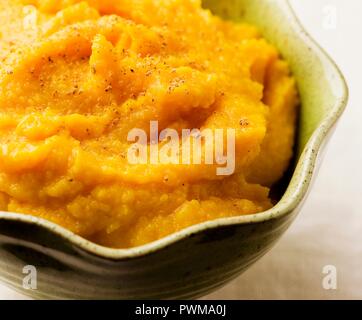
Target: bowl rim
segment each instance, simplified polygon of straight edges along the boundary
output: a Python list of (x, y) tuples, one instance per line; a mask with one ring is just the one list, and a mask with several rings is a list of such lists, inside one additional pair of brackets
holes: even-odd
[(342, 94), (336, 100), (328, 115), (323, 120), (310, 138), (301, 155), (288, 187), (281, 200), (272, 208), (266, 211), (260, 213), (213, 220), (194, 225), (167, 236), (159, 240), (137, 247), (126, 249), (115, 249), (101, 246), (73, 233), (73, 232), (45, 219), (19, 213), (5, 212), (0, 212), (0, 220), (13, 221), (35, 225), (45, 229), (59, 236), (73, 245), (78, 248), (88, 253), (98, 257), (113, 260), (125, 260), (145, 256), (170, 246), (194, 234), (198, 234), (207, 230), (230, 226), (252, 224), (257, 224), (288, 215), (300, 206), (308, 191), (312, 182), (313, 175), (318, 156), (324, 141), (334, 126), (342, 115), (347, 105), (349, 93), (348, 87), (345, 79), (342, 73), (336, 64), (326, 52), (308, 33), (302, 25), (293, 9), (288, 1), (279, 1), (279, 6), (290, 19), (292, 26), (299, 35), (301, 40), (307, 44), (313, 53), (319, 57), (325, 64), (325, 68), (329, 68), (335, 76), (331, 81), (336, 81)]

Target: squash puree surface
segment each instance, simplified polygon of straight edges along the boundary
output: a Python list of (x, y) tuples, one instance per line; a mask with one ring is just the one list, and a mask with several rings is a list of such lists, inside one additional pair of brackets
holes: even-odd
[[(259, 213), (273, 206), (269, 195), (270, 187), (284, 175), (293, 154), (298, 98), (295, 81), (275, 48), (265, 40), (254, 26), (223, 21), (202, 8), (200, 0), (0, 0), (0, 210), (28, 214), (49, 220), (101, 245), (117, 248), (128, 248), (148, 243), (192, 225), (213, 219)], [(126, 156), (130, 145), (126, 136), (135, 127), (149, 132), (150, 121), (158, 121), (159, 129), (172, 128), (178, 131), (195, 128), (234, 129), (236, 134), (236, 170), (232, 176), (218, 176), (213, 165), (142, 164), (131, 165)]]

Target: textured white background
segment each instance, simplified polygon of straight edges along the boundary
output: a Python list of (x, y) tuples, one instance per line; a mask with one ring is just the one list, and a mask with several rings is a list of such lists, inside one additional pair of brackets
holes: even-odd
[[(361, 39), (362, 29), (362, 0), (291, 0), (292, 4), (305, 27), (320, 44), (330, 53), (345, 74), (350, 88), (350, 99), (349, 106), (330, 145), (315, 186), (305, 206), (297, 220), (274, 249), (239, 278), (224, 288), (208, 296), (211, 299), (362, 299), (362, 130), (362, 83), (361, 79), (362, 69), (362, 43)], [(335, 265), (338, 271), (338, 290), (324, 290), (322, 286), (323, 275), (322, 270), (325, 265)], [(326, 14), (330, 6), (335, 6), (338, 16), (336, 29), (325, 28)], [(0, 299), (23, 299), (24, 297), (0, 285)]]

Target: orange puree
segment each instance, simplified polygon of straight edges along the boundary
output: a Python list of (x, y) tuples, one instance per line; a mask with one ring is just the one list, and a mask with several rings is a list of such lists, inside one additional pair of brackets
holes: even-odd
[[(282, 177), (292, 156), (298, 99), (295, 82), (285, 61), (281, 60), (276, 49), (261, 37), (254, 26), (223, 21), (202, 8), (199, 0), (0, 0), (0, 210), (29, 214), (50, 220), (88, 239), (109, 247), (125, 248), (142, 245), (194, 224), (213, 219), (257, 213), (270, 208), (269, 188)], [(170, 128), (177, 130), (199, 128), (235, 129), (236, 161), (235, 173), (230, 176), (218, 176), (213, 165), (143, 164), (130, 164), (126, 156), (130, 145), (127, 136), (134, 127), (150, 131), (150, 121), (158, 121), (160, 130)]]

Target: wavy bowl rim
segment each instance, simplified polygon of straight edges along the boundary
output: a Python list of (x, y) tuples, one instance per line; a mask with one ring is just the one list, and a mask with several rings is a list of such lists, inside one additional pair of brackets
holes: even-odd
[(230, 226), (253, 224), (258, 224), (273, 219), (280, 218), (289, 214), (298, 208), (307, 194), (311, 184), (318, 155), (323, 143), (345, 110), (347, 105), (349, 93), (348, 87), (345, 79), (339, 68), (330, 56), (326, 52), (308, 33), (302, 25), (288, 1), (279, 1), (280, 10), (284, 10), (290, 19), (290, 24), (300, 36), (300, 41), (304, 41), (315, 55), (317, 55), (325, 64), (324, 69), (329, 68), (334, 72), (335, 77), (334, 81), (338, 81), (342, 94), (335, 102), (329, 113), (314, 132), (312, 136), (309, 140), (302, 153), (287, 189), (282, 198), (274, 207), (268, 210), (257, 214), (218, 219), (201, 223), (187, 228), (148, 244), (142, 246), (126, 249), (115, 249), (101, 246), (73, 233), (73, 232), (47, 220), (19, 213), (5, 212), (0, 212), (0, 220), (12, 221), (35, 225), (45, 229), (59, 236), (77, 248), (81, 249), (88, 253), (101, 258), (116, 260), (125, 260), (142, 257), (163, 249), (183, 240), (192, 235), (201, 233), (207, 230)]

